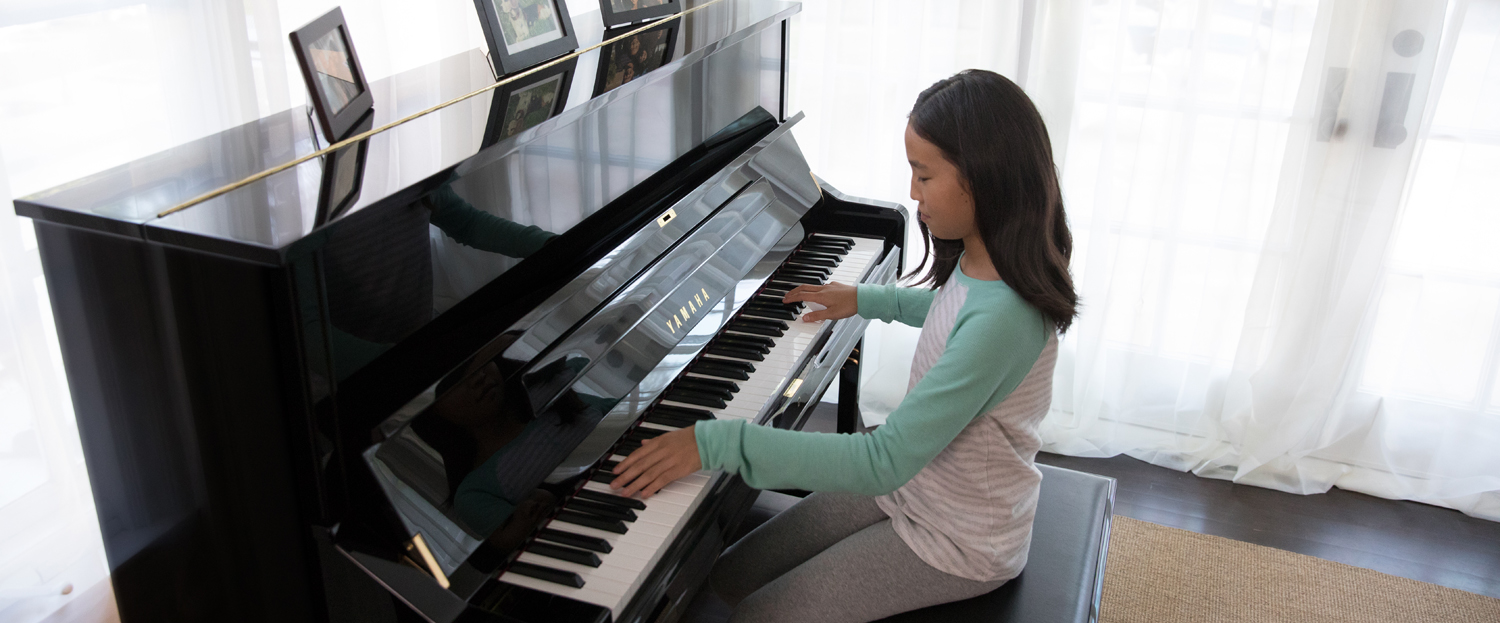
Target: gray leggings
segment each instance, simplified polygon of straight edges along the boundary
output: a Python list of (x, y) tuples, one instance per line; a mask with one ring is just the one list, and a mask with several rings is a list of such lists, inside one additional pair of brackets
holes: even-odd
[(924, 562), (901, 540), (873, 498), (855, 495), (815, 493), (763, 524), (729, 548), (715, 564), (710, 583), (718, 595), (735, 609), (731, 622), (856, 622), (869, 621), (932, 605), (974, 597), (997, 589), (1005, 581), (981, 582), (943, 573)]

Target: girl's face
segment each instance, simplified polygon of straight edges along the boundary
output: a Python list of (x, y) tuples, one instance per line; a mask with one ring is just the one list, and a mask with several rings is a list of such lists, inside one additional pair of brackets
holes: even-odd
[(959, 169), (945, 157), (940, 148), (920, 137), (909, 123), (905, 133), (906, 152), (912, 171), (910, 197), (918, 203), (919, 219), (926, 224), (933, 237), (948, 240), (961, 240), (977, 232), (973, 199)]

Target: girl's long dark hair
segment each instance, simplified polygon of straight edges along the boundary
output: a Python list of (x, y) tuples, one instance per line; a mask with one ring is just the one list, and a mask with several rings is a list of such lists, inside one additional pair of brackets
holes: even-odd
[[(1048, 134), (1038, 110), (1018, 86), (999, 74), (982, 70), (967, 70), (932, 85), (918, 96), (908, 121), (917, 135), (938, 147), (960, 172), (975, 206), (975, 220), (991, 260), (1003, 281), (1065, 333), (1078, 313), (1079, 301), (1068, 270), (1073, 243), (1066, 219)], [(958, 263), (964, 242), (933, 238), (924, 223), (920, 225), (924, 241), (924, 258), (916, 273), (932, 259), (931, 267), (919, 283), (931, 283), (934, 289), (947, 283)]]

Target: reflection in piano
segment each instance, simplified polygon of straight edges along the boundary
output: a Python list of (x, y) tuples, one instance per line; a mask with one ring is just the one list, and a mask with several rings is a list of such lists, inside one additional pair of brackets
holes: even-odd
[[(802, 283), (889, 283), (900, 266), (907, 214), (898, 206), (848, 198), (813, 176), (791, 132), (802, 117), (784, 114), (786, 28), (798, 5), (760, 0), (729, 0), (677, 18), (661, 66), (594, 100), (588, 74), (567, 69), (465, 100), (168, 217), (152, 217), (160, 209), (313, 149), (313, 138), (296, 115), (277, 115), (16, 202), (18, 213), (34, 218), (123, 621), (670, 621), (676, 618), (756, 494), (735, 477), (700, 471), (647, 500), (620, 498), (607, 489), (608, 469), (645, 439), (710, 418), (742, 418), (760, 425), (799, 428), (836, 377), (846, 382), (865, 321), (800, 322), (800, 306), (780, 303), (781, 294)], [(451, 98), (455, 80), (472, 90), (493, 80), (477, 51), (371, 84), (377, 124)], [(604, 35), (579, 20), (579, 40), (592, 45)], [(576, 60), (603, 68), (597, 50)]]

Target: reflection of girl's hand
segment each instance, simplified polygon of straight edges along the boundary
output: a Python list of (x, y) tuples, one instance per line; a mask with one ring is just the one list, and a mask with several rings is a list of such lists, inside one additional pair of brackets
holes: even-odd
[(801, 285), (790, 291), (783, 299), (783, 303), (804, 302), (816, 303), (823, 306), (827, 309), (808, 312), (802, 316), (802, 321), (811, 322), (829, 319), (841, 319), (855, 315), (857, 311), (857, 287), (836, 282), (823, 285)]
[(690, 426), (643, 441), (642, 446), (619, 463), (612, 472), (619, 476), (609, 484), (613, 489), (624, 489), (619, 493), (627, 497), (641, 492), (643, 498), (649, 498), (668, 484), (702, 468), (695, 437), (694, 428)]

